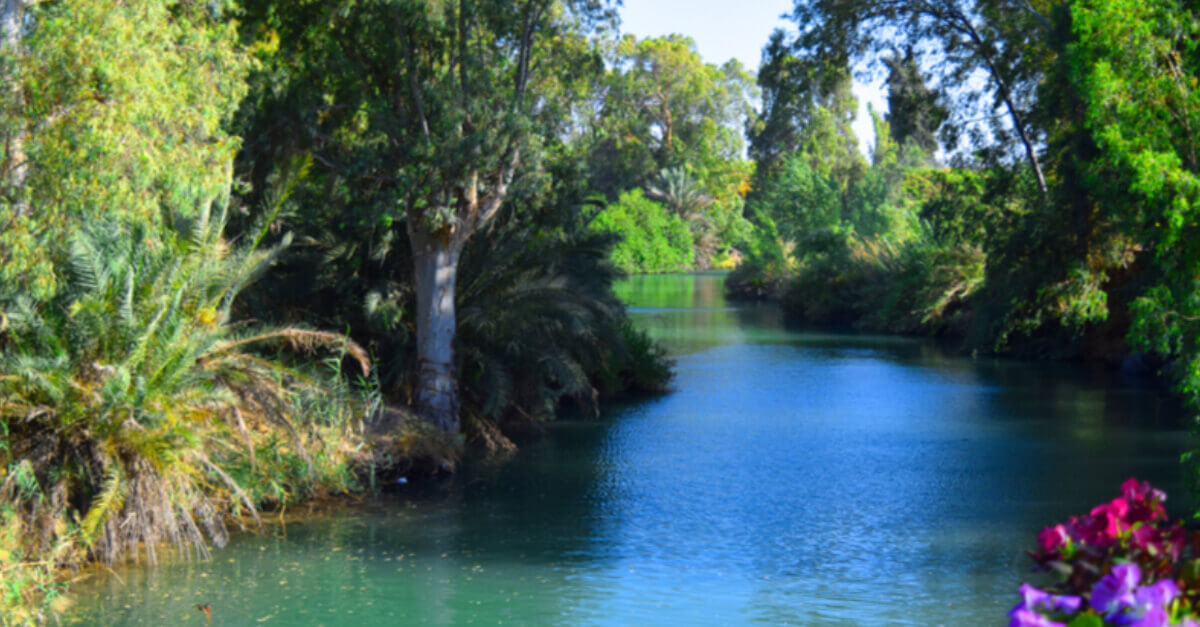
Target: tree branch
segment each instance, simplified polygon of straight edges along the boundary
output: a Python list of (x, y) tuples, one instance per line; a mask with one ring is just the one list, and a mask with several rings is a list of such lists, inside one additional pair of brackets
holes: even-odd
[(1052, 29), (1051, 23), (1025, 0), (1014, 0), (1015, 3), (1021, 8), (1039, 21), (1044, 28), (1048, 31)]
[(477, 223), (473, 226), (477, 228), (488, 224), (498, 212), (507, 194), (508, 187), (520, 163), (520, 148), (513, 148), (507, 164), (501, 166), (496, 176), (495, 183), (480, 203)]
[(423, 99), (416, 78), (417, 70), (412, 48), (409, 44), (400, 16), (398, 14), (395, 19), (406, 64), (406, 70), (408, 86), (416, 108), (419, 120), (424, 137), (427, 142), (432, 142), (431, 132), (424, 107)]

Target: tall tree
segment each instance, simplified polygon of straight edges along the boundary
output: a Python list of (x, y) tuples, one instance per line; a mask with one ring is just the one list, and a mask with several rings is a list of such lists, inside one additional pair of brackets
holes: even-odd
[(844, 60), (908, 45), (925, 44), (935, 46), (945, 72), (943, 82), (966, 89), (960, 106), (965, 109), (984, 94), (969, 88), (972, 77), (981, 73), (988, 78), (993, 107), (1004, 111), (1043, 195), (1049, 190), (1039, 152), (1037, 131), (1030, 123), (1030, 108), (1049, 56), (1048, 35), (1049, 23), (1031, 2), (998, 0), (796, 0), (793, 18), (802, 28), (796, 47), (801, 56), (822, 59)]
[(610, 71), (601, 96), (603, 105), (596, 123), (597, 142), (592, 154), (593, 187), (613, 198), (622, 191), (641, 186), (663, 169), (686, 164), (700, 172), (719, 171), (727, 162), (739, 160), (743, 149), (742, 128), (750, 111), (749, 105), (752, 89), (750, 77), (735, 59), (721, 66), (704, 63), (690, 38), (672, 35), (661, 38), (638, 39), (628, 35), (614, 43)]
[(270, 160), (275, 150), (312, 151), (330, 220), (342, 236), (356, 230), (366, 241), (343, 238), (336, 247), (367, 249), (355, 262), (366, 273), (370, 264), (395, 255), (406, 243), (411, 250), (416, 316), (417, 373), (412, 401), (420, 414), (448, 434), (460, 431), (454, 346), (456, 325), (455, 296), (459, 258), (475, 232), (490, 225), (505, 204), (520, 168), (536, 161), (540, 138), (533, 126), (547, 110), (560, 107), (554, 96), (564, 83), (558, 79), (588, 52), (566, 42), (611, 15), (603, 0), (461, 0), (454, 2), (406, 0), (338, 5), (315, 1), (289, 3), (286, 12), (273, 0), (247, 1), (245, 33), (280, 45), (257, 93), (269, 102), (261, 110), (284, 111), (286, 117), (253, 121), (265, 131), (264, 141), (249, 148)]
[(0, 82), (9, 87), (5, 95), (5, 110), (9, 112), (4, 121), (2, 170), (5, 195), (13, 205), (17, 214), (23, 214), (29, 209), (23, 192), (28, 170), (27, 156), (24, 149), (26, 127), (21, 118), (24, 109), (21, 85), (18, 79), (18, 65), (22, 55), (22, 41), (25, 28), (26, 12), (37, 0), (1, 0), (0, 5)]
[(762, 62), (757, 75), (757, 84), (761, 92), (761, 109), (748, 121), (749, 155), (757, 163), (756, 178), (759, 182), (774, 175), (782, 160), (799, 148), (800, 129), (813, 107), (814, 97), (813, 72), (811, 66), (794, 54), (792, 41), (783, 29), (775, 29), (763, 50)]
[(8, 191), (0, 201), (0, 300), (18, 292), (41, 301), (53, 297), (57, 279), (54, 266), (64, 261), (67, 241), (81, 225), (101, 218), (155, 225), (178, 218), (187, 218), (229, 199), (230, 163), (240, 142), (225, 129), (245, 89), (246, 56), (236, 48), (236, 30), (213, 10), (222, 4), (181, 0), (133, 0), (116, 5), (102, 0), (77, 0), (71, 3), (7, 4), (8, 9), (26, 7), (20, 26), (20, 54), (7, 55), (5, 70), (17, 79), (1, 97), (21, 106), (4, 110)]
[(918, 60), (910, 46), (903, 54), (896, 50), (885, 62), (889, 71), (887, 80), (889, 112), (886, 119), (893, 139), (901, 147), (910, 142), (918, 147), (927, 157), (932, 157), (938, 147), (937, 131), (949, 116), (949, 112), (940, 101), (940, 94), (927, 86), (919, 68)]

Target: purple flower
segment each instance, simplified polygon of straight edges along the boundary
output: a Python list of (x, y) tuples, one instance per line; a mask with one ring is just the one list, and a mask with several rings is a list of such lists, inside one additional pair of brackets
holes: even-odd
[(1122, 616), (1112, 620), (1114, 624), (1121, 625), (1128, 625), (1131, 627), (1170, 627), (1169, 616), (1163, 608), (1159, 607), (1154, 607), (1146, 612), (1142, 615), (1126, 623)]
[(1066, 627), (1065, 623), (1054, 621), (1038, 613), (1028, 610), (1017, 608), (1010, 612), (1011, 619), (1008, 627)]
[(1136, 564), (1121, 564), (1116, 566), (1110, 574), (1105, 576), (1094, 586), (1090, 600), (1091, 607), (1101, 614), (1108, 615), (1134, 605), (1135, 601), (1134, 593), (1141, 576), (1140, 570)]
[(1081, 608), (1082, 602), (1081, 596), (1053, 595), (1043, 591), (1029, 584), (1023, 584), (1020, 589), (1023, 601), (1016, 609), (1024, 609), (1037, 612), (1058, 613), (1065, 613), (1069, 614), (1077, 612)]
[(1179, 594), (1179, 588), (1172, 580), (1162, 580), (1152, 585), (1139, 588), (1135, 593), (1135, 607), (1164, 607), (1170, 604)]
[(1053, 621), (1042, 613), (1059, 614), (1074, 614), (1082, 608), (1082, 598), (1077, 596), (1055, 595), (1048, 593), (1028, 584), (1023, 584), (1020, 589), (1022, 601), (1009, 612), (1010, 619), (1010, 627), (1063, 627), (1064, 623)]
[(1139, 588), (1134, 594), (1134, 602), (1128, 606), (1125, 611), (1110, 618), (1111, 622), (1117, 625), (1129, 625), (1139, 627), (1165, 627), (1169, 625), (1169, 618), (1165, 608), (1178, 596), (1179, 590), (1176, 584), (1169, 580), (1164, 580), (1152, 585)]

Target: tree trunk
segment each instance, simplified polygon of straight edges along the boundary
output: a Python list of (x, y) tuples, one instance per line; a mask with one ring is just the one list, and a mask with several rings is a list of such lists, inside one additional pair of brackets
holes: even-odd
[(457, 434), (460, 428), (458, 391), (453, 344), (456, 327), (455, 294), (457, 268), (462, 246), (457, 237), (431, 233), (421, 225), (412, 225), (416, 220), (410, 218), (409, 232), (414, 258), (417, 316), (417, 342), (418, 376), (415, 405), (418, 414), (447, 434)]
[(25, 12), (31, 0), (0, 0), (0, 53), (0, 59), (3, 63), (3, 83), (9, 86), (8, 104), (14, 114), (4, 138), (4, 183), (7, 195), (11, 198), (16, 215), (22, 215), (28, 212), (24, 188), (28, 173), (27, 156), (25, 150), (25, 137), (26, 133), (21, 88), (14, 74), (20, 54)]

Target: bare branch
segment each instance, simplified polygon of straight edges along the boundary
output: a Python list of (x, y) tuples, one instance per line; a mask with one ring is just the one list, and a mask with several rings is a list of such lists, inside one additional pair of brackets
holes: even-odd
[(1035, 9), (1025, 0), (1013, 0), (1017, 5), (1039, 21), (1044, 28), (1049, 31), (1052, 27), (1049, 21)]
[(500, 209), (507, 194), (508, 187), (520, 163), (520, 148), (514, 148), (507, 164), (500, 167), (493, 186), (488, 193), (480, 203), (479, 217), (476, 226), (483, 226), (489, 223)]
[(408, 86), (416, 108), (422, 131), (426, 141), (432, 141), (431, 133), (424, 106), (423, 100), (417, 80), (417, 72), (413, 49), (410, 45), (402, 22), (398, 14), (395, 21), (405, 59)]

